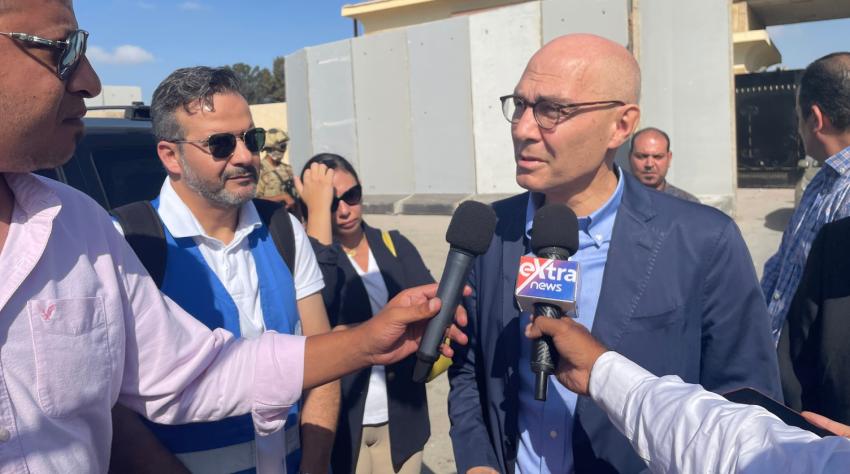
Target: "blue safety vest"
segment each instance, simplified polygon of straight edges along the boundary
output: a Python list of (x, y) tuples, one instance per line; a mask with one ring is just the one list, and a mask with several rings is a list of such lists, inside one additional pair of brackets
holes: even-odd
[[(205, 261), (193, 238), (174, 238), (164, 225), (167, 247), (167, 263), (161, 290), (190, 314), (211, 329), (224, 328), (237, 337), (241, 336), (238, 310), (235, 303), (219, 279)], [(266, 226), (259, 226), (247, 237), (258, 275), (260, 299), (265, 328), (284, 334), (294, 334), (300, 330), (300, 321), (297, 309), (293, 277), (278, 251)], [(253, 441), (255, 433), (251, 415), (247, 414), (213, 422), (203, 422), (178, 425), (163, 425), (144, 420), (156, 436), (171, 452), (176, 454), (214, 449)], [(286, 466), (288, 472), (298, 472), (300, 467), (299, 406), (293, 406), (290, 410), (285, 424), (287, 449)], [(158, 210), (159, 198), (150, 203)]]

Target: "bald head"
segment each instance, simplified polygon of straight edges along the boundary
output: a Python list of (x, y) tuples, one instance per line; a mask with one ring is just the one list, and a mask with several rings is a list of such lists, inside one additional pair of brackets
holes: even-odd
[(563, 76), (566, 71), (571, 71), (571, 79), (579, 82), (582, 88), (600, 99), (620, 100), (627, 103), (637, 103), (640, 95), (640, 69), (632, 54), (625, 48), (617, 43), (599, 36), (588, 34), (570, 34), (553, 39), (536, 52), (529, 62), (526, 70), (533, 69), (539, 73)]

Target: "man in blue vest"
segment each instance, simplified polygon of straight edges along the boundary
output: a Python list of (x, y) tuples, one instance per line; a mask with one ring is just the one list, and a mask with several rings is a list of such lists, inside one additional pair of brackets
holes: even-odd
[[(256, 194), (260, 156), (266, 131), (256, 127), (235, 75), (225, 68), (192, 67), (176, 70), (159, 85), (154, 93), (151, 108), (154, 133), (158, 139), (157, 153), (168, 175), (157, 198), (150, 203), (161, 221), (166, 244), (165, 266), (160, 285), (163, 292), (210, 328), (222, 327), (243, 338), (255, 338), (266, 330), (310, 336), (331, 330), (320, 293), (325, 284), (306, 234), (296, 218), (289, 216), (295, 248), (294, 268), (289, 269), (252, 200)], [(256, 439), (250, 414), (220, 421), (171, 426), (148, 423), (146, 429), (134, 414), (116, 412), (113, 468), (124, 470), (144, 469), (203, 472), (327, 472), (339, 408), (339, 386), (337, 381), (311, 390), (298, 410), (290, 411), (285, 430)]]

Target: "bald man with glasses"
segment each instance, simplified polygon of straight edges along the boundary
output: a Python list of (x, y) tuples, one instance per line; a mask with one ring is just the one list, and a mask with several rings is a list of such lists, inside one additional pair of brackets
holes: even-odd
[(558, 203), (570, 206), (579, 218), (579, 249), (572, 259), (582, 267), (577, 319), (603, 343), (659, 375), (673, 374), (719, 393), (748, 385), (775, 397), (780, 396), (778, 370), (765, 307), (747, 248), (732, 220), (720, 211), (651, 191), (613, 163), (616, 150), (628, 141), (639, 119), (640, 70), (633, 56), (623, 47), (599, 36), (585, 35), (560, 36), (544, 46), (531, 59), (512, 94), (501, 98), (503, 115), (511, 123), (517, 183), (529, 191), (493, 204), (500, 221), (488, 252), (476, 260), (470, 280), (474, 295), (466, 299), (471, 345), (459, 350), (449, 371), (451, 432), (458, 472), (521, 472), (526, 473), (605, 472), (639, 472), (647, 467), (605, 415), (592, 401), (552, 382), (546, 401), (535, 401), (530, 342), (522, 333), (531, 316), (518, 310), (513, 297), (519, 258), (530, 252), (529, 241), (534, 214), (543, 204)]

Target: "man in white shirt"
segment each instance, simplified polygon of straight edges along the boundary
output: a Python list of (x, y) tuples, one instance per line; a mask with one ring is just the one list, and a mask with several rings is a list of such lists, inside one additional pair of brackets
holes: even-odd
[(821, 438), (811, 432), (787, 425), (762, 407), (736, 404), (697, 385), (684, 383), (678, 376), (657, 377), (615, 352), (609, 351), (591, 335), (585, 327), (568, 318), (559, 319), (537, 318), (526, 329), (526, 336), (534, 338), (546, 335), (551, 337), (560, 356), (556, 377), (566, 388), (580, 395), (588, 396), (602, 408), (619, 431), (627, 437), (635, 450), (653, 472), (674, 473), (706, 472), (801, 473), (844, 473), (850, 465), (850, 428), (808, 412), (802, 413), (809, 421), (840, 436)]
[[(275, 244), (252, 199), (256, 196), (260, 155), (264, 145), (265, 130), (255, 127), (248, 104), (240, 93), (238, 79), (229, 69), (198, 66), (180, 69), (169, 75), (154, 91), (151, 109), (154, 133), (158, 139), (157, 152), (168, 174), (158, 197), (150, 203), (161, 221), (149, 224), (163, 227), (167, 250), (161, 290), (211, 329), (222, 327), (243, 338), (256, 338), (266, 330), (310, 336), (331, 330), (320, 291), (325, 285), (309, 240), (298, 219), (285, 212), (273, 218), (288, 218), (295, 250), (294, 267), (290, 269)], [(132, 417), (116, 416), (113, 467), (124, 472), (165, 462), (174, 452), (191, 471), (206, 472), (222, 469), (235, 472), (257, 467), (266, 472), (288, 466), (288, 471), (323, 472), (328, 468), (339, 409), (339, 381), (309, 391), (299, 416), (292, 410), (286, 433), (254, 439), (249, 417), (202, 424), (150, 427), (160, 442), (133, 429), (133, 438), (122, 436), (127, 424), (135, 423)], [(153, 213), (132, 215), (136, 221)]]

